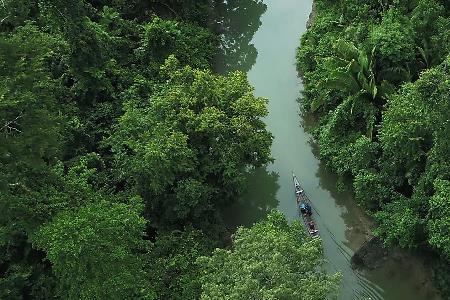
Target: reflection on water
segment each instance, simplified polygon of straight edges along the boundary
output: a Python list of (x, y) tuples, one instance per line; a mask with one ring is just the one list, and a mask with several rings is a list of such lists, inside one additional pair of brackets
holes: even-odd
[[(248, 49), (254, 43), (258, 53), (255, 64), (248, 73), (249, 82), (254, 86), (256, 96), (268, 97), (269, 101), (269, 114), (265, 121), (274, 138), (272, 153), (276, 161), (265, 169), (258, 169), (249, 178), (249, 187), (240, 204), (229, 208), (225, 219), (233, 225), (250, 225), (264, 217), (271, 209), (277, 207), (290, 220), (298, 218), (294, 194), (292, 187), (292, 171), (294, 171), (311, 200), (317, 217), (317, 225), (320, 231), (325, 255), (329, 262), (326, 268), (331, 272), (340, 271), (343, 276), (340, 299), (408, 299), (417, 300), (434, 299), (430, 288), (421, 284), (426, 273), (420, 263), (405, 258), (406, 265), (396, 260), (387, 262), (383, 267), (374, 271), (358, 271), (351, 268), (350, 259), (356, 249), (366, 240), (371, 224), (348, 192), (338, 192), (336, 188), (336, 177), (329, 172), (323, 162), (317, 160), (317, 150), (310, 136), (299, 124), (298, 104), (296, 101), (301, 85), (296, 76), (295, 63), (295, 50), (298, 45), (300, 35), (305, 29), (305, 25), (311, 8), (312, 0), (265, 0), (267, 11), (262, 17), (262, 25), (250, 41), (251, 37), (260, 25), (260, 15), (264, 10), (259, 1), (244, 0), (234, 2), (223, 15), (229, 15), (226, 22), (238, 24), (245, 32), (241, 35), (232, 29), (228, 53), (230, 57), (224, 60), (227, 69), (247, 69), (253, 64), (256, 52)], [(237, 6), (243, 2), (243, 10), (239, 12)], [(255, 12), (249, 11), (252, 7), (258, 10)], [(423, 287), (422, 291), (418, 292), (418, 287)]]
[[(405, 299), (417, 299), (436, 300), (440, 298), (431, 283), (429, 271), (425, 269), (423, 260), (402, 251), (397, 251), (378, 268), (374, 270), (353, 270), (350, 266), (350, 259), (354, 252), (366, 241), (371, 237), (372, 222), (360, 207), (356, 205), (353, 195), (349, 191), (341, 192), (336, 188), (337, 176), (329, 170), (324, 162), (319, 160), (316, 176), (319, 180), (319, 187), (329, 192), (339, 210), (339, 214), (345, 225), (344, 234), (340, 237), (334, 225), (336, 220), (328, 220), (321, 218), (320, 222), (327, 232), (327, 236), (323, 236), (325, 252), (329, 258), (329, 270), (334, 271), (340, 271), (343, 275), (341, 299), (384, 299), (388, 300)], [(319, 157), (317, 145), (310, 135), (309, 144), (315, 157)], [(319, 205), (317, 209), (318, 213), (327, 211), (331, 205)], [(305, 118), (302, 122), (302, 126), (309, 132), (311, 123)]]
[(222, 53), (216, 57), (216, 71), (222, 73), (226, 73), (231, 71), (238, 70), (245, 72), (249, 71), (255, 63), (257, 55), (257, 51), (255, 47), (251, 42), (254, 35), (261, 25), (260, 17), (266, 10), (266, 5), (260, 0), (214, 0), (215, 8), (215, 22), (213, 30), (220, 33)]
[[(430, 271), (425, 268), (423, 260), (411, 254), (398, 250), (378, 268), (374, 270), (352, 270), (349, 261), (354, 252), (360, 248), (362, 244), (371, 237), (371, 229), (375, 226), (360, 207), (356, 205), (353, 195), (349, 191), (339, 192), (336, 185), (337, 176), (331, 172), (324, 162), (319, 160), (316, 176), (319, 180), (319, 187), (328, 191), (339, 209), (340, 215), (345, 224), (345, 230), (342, 240), (337, 239), (333, 233), (336, 229), (330, 230), (326, 228), (333, 242), (330, 246), (326, 238), (324, 238), (325, 250), (328, 255), (334, 255), (331, 246), (340, 250), (341, 259), (335, 257), (330, 260), (330, 267), (332, 271), (340, 270), (344, 275), (341, 299), (383, 299), (389, 300), (404, 299), (418, 299), (435, 300), (440, 299), (430, 280)], [(301, 125), (306, 132), (310, 132), (315, 121), (309, 116), (301, 115)], [(319, 148), (310, 135), (309, 144), (315, 157), (319, 158)], [(348, 260), (347, 265), (342, 264), (338, 267), (335, 262), (343, 259)], [(322, 206), (322, 211), (327, 209)], [(322, 223), (328, 223), (325, 219)]]
[(228, 226), (233, 228), (239, 226), (249, 226), (261, 220), (273, 209), (277, 208), (278, 202), (276, 195), (279, 188), (278, 181), (279, 176), (274, 172), (270, 172), (265, 168), (257, 168), (249, 172), (247, 176), (247, 187), (246, 191), (242, 197), (238, 202), (225, 208), (224, 213), (224, 218), (226, 221)]
[[(338, 191), (336, 184), (338, 180), (336, 175), (330, 172), (323, 161), (319, 160), (318, 168), (316, 173), (316, 177), (319, 178), (319, 185), (322, 189), (327, 190), (335, 201), (336, 205), (342, 209), (339, 216), (343, 219), (346, 226), (345, 237), (343, 244), (353, 251), (355, 251), (361, 247), (363, 243), (367, 241), (372, 237), (371, 230), (372, 223), (361, 209), (355, 203), (355, 201), (352, 195), (349, 191)], [(312, 138), (310, 142), (314, 156), (318, 158), (318, 148)]]
[(383, 266), (377, 269), (364, 272), (364, 276), (368, 279), (374, 282), (382, 282), (384, 290), (390, 292), (388, 293), (384, 292), (383, 295), (385, 300), (408, 299), (416, 299), (437, 300), (441, 299), (437, 293), (430, 280), (428, 272), (424, 272), (423, 260), (413, 255), (406, 255), (403, 253), (398, 253), (384, 263)]

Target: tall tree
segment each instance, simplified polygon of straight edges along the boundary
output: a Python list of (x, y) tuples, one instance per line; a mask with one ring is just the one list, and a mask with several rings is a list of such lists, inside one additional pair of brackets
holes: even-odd
[(261, 118), (267, 114), (266, 100), (254, 97), (253, 92), (243, 73), (236, 72), (227, 77), (217, 76), (208, 71), (197, 70), (189, 67), (179, 69), (177, 60), (171, 57), (162, 68), (161, 76), (166, 79), (164, 84), (156, 86), (145, 80), (137, 81), (128, 91), (124, 109), (125, 113), (120, 119), (116, 131), (110, 140), (119, 172), (123, 180), (134, 182), (139, 193), (143, 196), (152, 219), (158, 223), (175, 224), (183, 220), (200, 220), (203, 212), (208, 211), (232, 200), (242, 189), (246, 168), (263, 165), (270, 161), (270, 147), (272, 138)]
[(216, 249), (212, 256), (199, 258), (198, 262), (202, 267), (202, 292), (201, 299), (305, 299), (317, 300), (336, 296), (339, 279), (339, 274), (327, 275), (320, 268), (324, 261), (320, 240), (309, 237), (300, 222), (296, 221), (290, 225), (280, 212), (273, 212), (267, 216), (267, 220), (255, 224), (252, 228), (241, 228), (233, 235), (233, 245), (231, 250)]
[[(447, 183), (450, 177), (449, 143), (450, 89), (448, 82), (449, 64), (450, 11), (446, 1), (429, 0), (407, 1), (365, 1), (349, 0), (337, 1), (322, 0), (317, 2), (317, 16), (314, 23), (303, 38), (297, 57), (299, 70), (304, 76), (305, 90), (302, 102), (307, 109), (311, 107), (318, 120), (314, 133), (319, 142), (321, 157), (340, 175), (352, 180), (356, 196), (360, 203), (374, 214), (378, 224), (376, 232), (387, 244), (412, 249), (427, 249), (427, 253), (435, 253), (434, 258), (439, 258), (438, 264), (448, 265), (448, 218), (444, 217), (448, 209), (448, 192)], [(436, 269), (439, 278), (436, 282), (445, 289), (449, 282), (448, 267)], [(332, 47), (342, 40), (354, 41), (356, 47), (344, 47), (344, 52)], [(372, 56), (367, 60), (357, 53), (359, 49), (373, 49)], [(373, 134), (363, 136), (366, 129)], [(367, 69), (362, 62), (370, 62)], [(335, 55), (345, 53), (352, 55)]]
[(209, 256), (215, 246), (219, 246), (218, 243), (207, 236), (200, 231), (189, 228), (185, 228), (183, 231), (177, 230), (170, 232), (158, 234), (155, 242), (149, 255), (148, 274), (159, 300), (160, 299), (189, 300), (199, 299), (201, 292), (200, 266), (196, 264), (196, 259), (201, 256)]
[(64, 212), (57, 216), (50, 222), (42, 226), (32, 237), (34, 246), (44, 250), (52, 265), (53, 271), (58, 279), (59, 295), (67, 299), (113, 299), (136, 298), (153, 298), (152, 293), (145, 279), (146, 275), (143, 269), (143, 261), (140, 256), (146, 253), (148, 244), (143, 240), (146, 221), (139, 214), (139, 206), (114, 203), (99, 199), (98, 203), (91, 203), (78, 209)]
[(0, 40), (1, 77), (0, 86), (0, 169), (0, 211), (0, 262), (1, 266), (0, 277), (0, 298), (13, 298), (21, 295), (42, 299), (51, 294), (53, 286), (48, 264), (41, 262), (42, 253), (32, 250), (26, 235), (48, 218), (53, 207), (49, 209), (53, 186), (59, 180), (53, 170), (59, 159), (64, 145), (63, 138), (65, 118), (64, 114), (70, 107), (61, 97), (63, 90), (57, 68), (62, 59), (61, 54), (65, 52), (67, 45), (57, 37), (41, 32), (35, 25), (27, 24), (17, 28), (9, 34), (2, 33)]

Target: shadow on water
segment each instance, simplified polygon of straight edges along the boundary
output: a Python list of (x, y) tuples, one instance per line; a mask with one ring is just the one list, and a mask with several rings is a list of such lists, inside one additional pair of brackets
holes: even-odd
[[(350, 191), (339, 191), (336, 184), (338, 181), (338, 177), (334, 174), (331, 171), (326, 165), (323, 160), (319, 160), (319, 163), (316, 176), (319, 180), (319, 185), (322, 189), (327, 190), (335, 201), (335, 204), (341, 208), (341, 216), (346, 226), (345, 235), (346, 240), (342, 243), (353, 251), (359, 250), (363, 243), (370, 239), (372, 236), (371, 232), (372, 222), (367, 215), (363, 212), (361, 208), (356, 205), (353, 195)], [(318, 145), (311, 141), (313, 155), (318, 158)]]
[[(374, 226), (373, 222), (357, 204), (351, 191), (340, 192), (337, 187), (338, 177), (326, 165), (323, 160), (319, 160), (319, 148), (311, 134), (315, 121), (311, 115), (300, 115), (301, 120), (300, 125), (308, 134), (308, 142), (312, 153), (318, 160), (318, 167), (315, 175), (319, 180), (319, 187), (330, 194), (345, 225), (343, 234), (339, 235), (327, 220), (322, 218), (321, 223), (331, 241), (324, 235), (323, 240), (326, 250), (330, 254), (333, 247), (339, 251), (333, 254), (334, 261), (339, 261), (338, 257), (341, 256), (340, 260), (347, 261), (347, 265), (330, 262), (332, 271), (339, 271), (343, 273), (343, 294), (340, 299), (383, 299), (387, 300), (404, 299), (419, 299), (436, 300), (440, 298), (432, 284), (429, 271), (420, 257), (405, 251), (397, 250), (376, 269), (353, 270), (349, 267), (351, 255), (367, 240), (371, 237), (371, 230)], [(325, 213), (326, 208), (318, 206), (318, 212)]]
[[(342, 243), (353, 251), (358, 250), (361, 245), (372, 237), (371, 228), (373, 228), (373, 222), (357, 204), (351, 191), (347, 190), (339, 191), (337, 187), (337, 182), (339, 182), (338, 176), (330, 170), (324, 161), (320, 159), (319, 148), (311, 133), (314, 125), (316, 121), (311, 114), (300, 113), (300, 127), (302, 127), (308, 135), (308, 143), (311, 148), (311, 152), (318, 161), (318, 168), (315, 176), (319, 179), (319, 186), (323, 189), (329, 192), (336, 205), (341, 208), (341, 216), (346, 226), (345, 235), (346, 240)], [(299, 103), (300, 99), (297, 100)]]
[(232, 228), (239, 226), (249, 226), (263, 219), (270, 211), (279, 205), (276, 195), (279, 188), (278, 180), (279, 176), (275, 172), (271, 172), (264, 168), (258, 168), (250, 171), (247, 176), (247, 187), (245, 192), (239, 200), (234, 204), (225, 208), (223, 214), (228, 226)]
[[(420, 275), (424, 273), (419, 265), (407, 259), (404, 268), (395, 260), (385, 267), (375, 271), (371, 270), (358, 271), (351, 268), (350, 257), (366, 238), (366, 224), (370, 223), (353, 200), (352, 194), (348, 192), (339, 192), (336, 187), (337, 179), (317, 157), (317, 149), (308, 133), (303, 130), (307, 125), (296, 126), (299, 122), (297, 97), (302, 84), (297, 80), (295, 66), (295, 52), (300, 34), (304, 32), (312, 1), (284, 0), (265, 0), (268, 11), (262, 16), (266, 7), (260, 0), (225, 1), (217, 0), (223, 7), (218, 19), (221, 27), (225, 56), (218, 63), (221, 67), (222, 72), (237, 70), (248, 71), (249, 82), (255, 87), (255, 95), (269, 98), (269, 114), (265, 119), (268, 128), (274, 135), (272, 154), (276, 161), (264, 169), (254, 170), (248, 177), (248, 187), (240, 202), (227, 208), (223, 216), (230, 228), (242, 225), (249, 226), (263, 218), (274, 207), (283, 212), (288, 220), (299, 219), (292, 190), (292, 170), (296, 173), (308, 194), (312, 198), (317, 217), (317, 225), (320, 231), (325, 255), (328, 261), (327, 270), (332, 273), (339, 271), (343, 274), (340, 299), (401, 299), (430, 300), (428, 293), (419, 293), (415, 287), (422, 282)], [(417, 267), (417, 276), (412, 272)]]
[(261, 0), (215, 0), (215, 21), (213, 30), (220, 34), (221, 42), (221, 53), (215, 58), (215, 68), (217, 72), (224, 74), (232, 71), (239, 70), (245, 72), (249, 71), (255, 63), (258, 53), (254, 45), (251, 41), (255, 33), (262, 24), (261, 19), (262, 14), (266, 11), (267, 7)]

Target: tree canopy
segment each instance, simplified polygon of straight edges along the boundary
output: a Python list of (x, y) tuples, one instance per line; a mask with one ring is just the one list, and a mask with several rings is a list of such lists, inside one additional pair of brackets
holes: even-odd
[[(444, 214), (449, 210), (447, 183), (450, 179), (450, 150), (448, 141), (450, 109), (449, 60), (450, 13), (448, 2), (435, 0), (403, 1), (363, 1), (347, 0), (335, 2), (326, 0), (319, 0), (317, 4), (317, 18), (303, 37), (297, 53), (297, 64), (299, 72), (304, 76), (305, 89), (302, 104), (303, 109), (316, 115), (318, 120), (314, 132), (320, 147), (320, 155), (340, 177), (340, 182), (351, 182), (356, 198), (375, 218), (378, 225), (376, 232), (388, 245), (420, 250), (432, 250), (436, 259), (442, 259), (441, 264), (448, 266), (448, 248), (449, 216)], [(448, 286), (449, 276), (441, 286)]]
[[(272, 137), (262, 120), (267, 114), (267, 100), (254, 96), (245, 74), (255, 61), (257, 52), (251, 41), (266, 6), (259, 0), (233, 1), (217, 0), (185, 1), (173, 0), (131, 1), (75, 0), (5, 1), (0, 4), (0, 168), (0, 299), (199, 299), (202, 292), (201, 265), (196, 263), (198, 257), (208, 257), (215, 247), (227, 247), (232, 233), (223, 221), (222, 208), (236, 201), (244, 191), (247, 175), (271, 161), (270, 149)], [(322, 261), (320, 248), (314, 244), (311, 251), (311, 266)], [(290, 247), (304, 239), (290, 240)]]
[(201, 299), (318, 299), (324, 299), (331, 296), (336, 295), (339, 281), (340, 274), (328, 275), (320, 268), (324, 262), (321, 243), (320, 239), (314, 239), (307, 234), (302, 224), (298, 221), (289, 224), (280, 212), (272, 211), (265, 220), (257, 223), (250, 228), (239, 228), (233, 237), (233, 245), (231, 249), (216, 249), (210, 257), (199, 257), (198, 262), (202, 267), (201, 279), (202, 285)]
[(160, 76), (164, 77), (164, 84), (156, 86), (149, 81), (138, 80), (127, 92), (123, 115), (111, 139), (112, 148), (119, 173), (126, 180), (132, 178), (137, 189), (147, 202), (147, 207), (153, 221), (169, 224), (187, 220), (193, 222), (202, 216), (203, 211), (216, 208), (220, 205), (232, 201), (241, 190), (246, 168), (250, 166), (261, 166), (270, 161), (270, 148), (272, 137), (265, 129), (265, 125), (261, 119), (267, 114), (266, 100), (254, 97), (252, 89), (249, 85), (244, 74), (239, 72), (233, 73), (226, 77), (215, 75), (209, 71), (197, 70), (190, 67), (179, 68), (177, 60), (171, 56), (162, 67)]
[(97, 299), (108, 298), (112, 299), (137, 298), (150, 298), (149, 287), (143, 267), (142, 255), (148, 250), (143, 239), (145, 225), (145, 221), (132, 206), (101, 200), (97, 203), (91, 203), (76, 210), (67, 211), (58, 215), (49, 223), (42, 226), (32, 236), (33, 244), (46, 252), (47, 257), (52, 264), (52, 269), (58, 280), (59, 296), (68, 299)]

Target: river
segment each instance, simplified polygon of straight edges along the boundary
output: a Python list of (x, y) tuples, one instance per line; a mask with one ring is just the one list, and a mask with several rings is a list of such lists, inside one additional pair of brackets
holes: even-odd
[[(424, 300), (439, 299), (426, 279), (426, 273), (420, 260), (413, 257), (387, 261), (381, 268), (371, 271), (354, 271), (350, 266), (350, 256), (365, 242), (370, 222), (355, 203), (350, 193), (341, 193), (336, 190), (336, 179), (316, 157), (316, 148), (310, 135), (305, 132), (297, 101), (302, 87), (295, 68), (295, 51), (299, 44), (300, 35), (306, 30), (306, 23), (312, 7), (312, 0), (264, 0), (268, 10), (263, 14), (260, 6), (248, 4), (252, 1), (244, 0), (245, 5), (244, 12), (233, 16), (235, 24), (249, 24), (253, 26), (240, 26), (245, 32), (241, 35), (235, 32), (236, 40), (240, 40), (241, 44), (236, 51), (248, 51), (238, 63), (235, 52), (228, 63), (228, 67), (248, 71), (248, 78), (255, 91), (254, 95), (269, 98), (269, 114), (265, 121), (274, 138), (272, 153), (275, 161), (265, 169), (255, 170), (248, 180), (249, 185), (241, 204), (229, 208), (226, 218), (231, 225), (250, 225), (257, 221), (273, 208), (277, 208), (285, 214), (288, 219), (293, 220), (298, 218), (292, 186), (292, 170), (296, 174), (315, 206), (317, 221), (323, 243), (325, 256), (329, 262), (326, 267), (329, 272), (341, 272), (343, 277), (339, 299), (395, 299)], [(244, 47), (242, 36), (248, 37), (250, 45)]]

